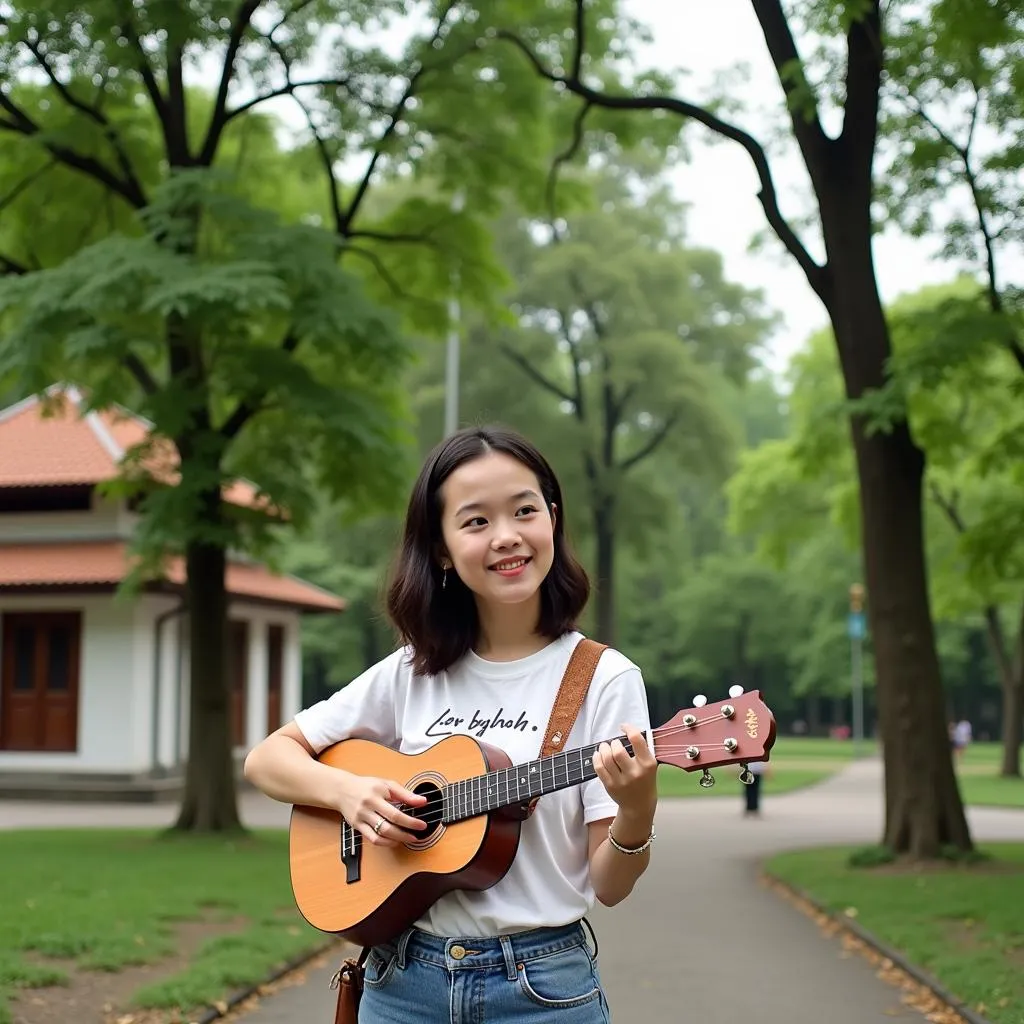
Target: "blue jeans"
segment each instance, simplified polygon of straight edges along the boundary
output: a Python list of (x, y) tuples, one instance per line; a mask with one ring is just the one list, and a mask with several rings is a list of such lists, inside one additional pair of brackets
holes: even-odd
[(608, 1024), (611, 1017), (598, 975), (596, 949), (592, 955), (582, 926), (578, 923), (562, 927), (538, 929), (494, 938), (439, 937), (411, 928), (390, 944), (372, 948), (365, 966), (364, 986), (359, 1012), (359, 1024), (521, 1024)]

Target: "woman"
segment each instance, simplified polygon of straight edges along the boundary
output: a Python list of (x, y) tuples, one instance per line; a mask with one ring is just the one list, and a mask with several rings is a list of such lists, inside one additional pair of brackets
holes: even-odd
[[(588, 598), (589, 582), (566, 542), (561, 489), (549, 464), (527, 440), (507, 430), (469, 428), (448, 438), (430, 454), (412, 490), (398, 562), (388, 593), (388, 609), (405, 645), (328, 699), (304, 711), (256, 747), (246, 759), (246, 777), (275, 800), (335, 809), (371, 843), (390, 847), (410, 840), (424, 824), (394, 805), (421, 806), (424, 800), (393, 779), (368, 778), (333, 769), (314, 760), (323, 748), (348, 737), (362, 737), (416, 754), (448, 735), (464, 732), (505, 750), (514, 765), (536, 758), (562, 674), (581, 635), (574, 625)], [(524, 826), (515, 862), (503, 878), (485, 891), (455, 891), (440, 898), (412, 928), (372, 951), (367, 963), (359, 1021), (411, 1024), (423, 1020), (588, 1024), (609, 1020), (608, 1006), (582, 923), (596, 900), (610, 907), (627, 897), (649, 862), (656, 802), (656, 763), (643, 736), (650, 723), (640, 669), (618, 652), (607, 648), (600, 660), (565, 750), (626, 733), (633, 756), (618, 742), (602, 743), (593, 757), (597, 779), (544, 796)]]

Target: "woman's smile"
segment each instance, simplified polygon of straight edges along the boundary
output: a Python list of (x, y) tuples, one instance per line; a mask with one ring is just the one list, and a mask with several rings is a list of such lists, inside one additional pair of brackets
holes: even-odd
[(516, 556), (518, 557), (504, 559), (489, 566), (490, 569), (507, 578), (514, 578), (521, 575), (531, 560), (529, 556)]

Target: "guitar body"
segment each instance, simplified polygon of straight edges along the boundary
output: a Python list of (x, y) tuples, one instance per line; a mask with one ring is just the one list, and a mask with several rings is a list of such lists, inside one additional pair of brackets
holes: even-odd
[[(435, 820), (411, 844), (389, 848), (375, 846), (350, 830), (338, 812), (297, 805), (292, 810), (289, 835), (291, 884), (298, 910), (313, 927), (361, 945), (375, 945), (393, 938), (416, 921), (440, 896), (454, 889), (484, 890), (506, 875), (517, 853), (523, 812), (513, 807), (448, 824)], [(430, 798), (449, 784), (512, 765), (505, 753), (468, 736), (450, 736), (417, 755), (400, 753), (369, 740), (349, 739), (325, 749), (318, 758), (322, 763), (360, 775), (393, 780)], [(418, 817), (418, 808), (407, 812)]]
[[(504, 752), (465, 735), (449, 736), (417, 755), (404, 754), (368, 740), (348, 739), (325, 749), (318, 758), (322, 763), (358, 775), (389, 780), (428, 798), (423, 807), (402, 810), (428, 824), (410, 843), (399, 847), (379, 847), (364, 839), (338, 812), (295, 805), (290, 822), (290, 869), (293, 894), (300, 913), (316, 929), (341, 936), (360, 945), (377, 945), (401, 934), (444, 894), (457, 889), (479, 891), (494, 885), (508, 872), (517, 853), (522, 823), (536, 798), (596, 778), (593, 756), (600, 743), (553, 753), (514, 767)], [(767, 759), (776, 737), (775, 719), (757, 691), (746, 693), (734, 685), (728, 699), (709, 705), (701, 694), (690, 711), (680, 711), (653, 733), (655, 760), (688, 771), (702, 771), (701, 787), (715, 784), (709, 769), (728, 764), (741, 764), (740, 782), (754, 782), (746, 763)], [(627, 736), (617, 738), (632, 755)]]

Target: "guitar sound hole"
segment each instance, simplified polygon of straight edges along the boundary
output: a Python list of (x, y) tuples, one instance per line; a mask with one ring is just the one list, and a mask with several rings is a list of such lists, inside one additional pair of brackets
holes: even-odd
[(441, 825), (441, 812), (444, 806), (444, 797), (439, 787), (435, 782), (424, 781), (413, 787), (413, 792), (419, 796), (427, 798), (427, 802), (421, 807), (403, 807), (402, 810), (411, 816), (427, 822), (427, 827), (416, 833), (416, 838), (421, 842), (430, 838)]
[(441, 790), (434, 782), (424, 781), (413, 788), (414, 793), (427, 797), (427, 803), (420, 807), (414, 808), (402, 808), (410, 815), (428, 823), (426, 829), (416, 832), (417, 839), (423, 841), (430, 837), (442, 824), (443, 794)]

